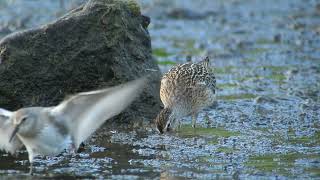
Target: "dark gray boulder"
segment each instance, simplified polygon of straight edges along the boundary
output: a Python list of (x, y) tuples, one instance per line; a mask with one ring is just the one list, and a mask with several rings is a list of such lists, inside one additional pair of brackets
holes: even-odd
[(139, 6), (134, 1), (108, 0), (90, 0), (85, 4), (75, 9), (54, 22), (35, 29), (25, 31), (12, 34), (0, 40), (0, 107), (12, 110), (28, 106), (49, 106), (56, 105), (67, 96), (79, 92), (88, 91), (129, 81), (152, 72), (151, 80), (144, 92), (135, 103), (117, 118), (119, 122), (141, 119), (152, 119), (159, 110), (159, 84), (160, 72), (156, 63), (152, 58), (150, 37), (147, 28), (150, 19), (141, 15)]

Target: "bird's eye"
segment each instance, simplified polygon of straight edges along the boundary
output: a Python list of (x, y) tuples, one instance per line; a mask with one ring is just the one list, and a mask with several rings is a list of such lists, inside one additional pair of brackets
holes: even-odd
[(27, 117), (23, 117), (21, 121), (23, 122), (23, 121), (27, 120)]

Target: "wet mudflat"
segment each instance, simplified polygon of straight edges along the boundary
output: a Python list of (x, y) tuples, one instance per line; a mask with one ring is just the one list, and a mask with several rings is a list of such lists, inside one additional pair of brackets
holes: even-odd
[[(99, 144), (92, 141), (86, 146), (84, 151), (75, 156), (62, 156), (38, 159), (35, 168), (36, 177), (50, 176), (55, 177), (136, 178), (197, 178), (202, 179), (223, 178), (274, 179), (299, 178), (320, 178), (320, 4), (316, 1), (286, 0), (282, 1), (220, 0), (216, 1), (206, 0), (197, 1), (187, 0), (153, 0), (142, 0), (141, 4), (143, 13), (151, 17), (149, 29), (152, 39), (153, 53), (162, 71), (166, 72), (173, 64), (186, 62), (186, 57), (190, 55), (195, 61), (202, 56), (209, 55), (212, 59), (212, 67), (217, 76), (218, 96), (216, 105), (203, 111), (199, 116), (196, 129), (191, 128), (191, 117), (184, 118), (182, 127), (175, 132), (161, 136), (149, 127), (144, 127), (133, 130), (114, 129), (106, 131), (105, 142)], [(29, 10), (38, 6), (39, 1), (0, 1), (0, 34), (4, 35), (9, 32), (38, 25), (50, 21), (63, 11), (58, 1), (47, 1), (47, 10), (36, 15)], [(6, 154), (0, 154), (0, 176), (8, 178), (27, 177), (28, 168), (27, 153), (22, 151), (17, 158)], [(72, 4), (64, 4), (63, 9), (72, 8)], [(28, 15), (28, 19), (22, 20)]]

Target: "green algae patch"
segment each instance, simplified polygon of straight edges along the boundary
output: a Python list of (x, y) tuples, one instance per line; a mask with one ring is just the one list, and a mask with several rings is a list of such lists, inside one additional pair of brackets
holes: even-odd
[[(251, 167), (258, 170), (266, 172), (271, 172), (274, 170), (281, 168), (283, 168), (276, 159), (277, 158), (273, 155), (264, 155), (260, 156), (256, 156), (250, 157), (248, 161), (245, 164), (246, 166)], [(288, 165), (289, 167), (288, 163), (285, 163), (287, 167)], [(291, 166), (293, 166), (292, 162), (290, 165)]]
[(258, 44), (263, 44), (261, 45), (268, 44), (273, 44), (277, 43), (273, 40), (272, 39), (260, 38), (261, 39), (257, 39), (256, 42)]
[(171, 54), (167, 52), (165, 48), (156, 48), (152, 50), (152, 54), (157, 57), (164, 57), (162, 58), (170, 56)]
[(271, 79), (275, 81), (282, 82), (286, 80), (286, 76), (284, 74), (278, 73), (276, 73), (271, 75), (267, 77), (265, 77)]
[(252, 49), (247, 49), (241, 50), (242, 53), (247, 54), (257, 55), (263, 53), (267, 52), (268, 51), (270, 50), (267, 48), (250, 48)]
[(157, 61), (157, 64), (160, 65), (175, 65), (176, 63), (177, 62), (170, 61), (166, 60), (168, 61)]
[(235, 79), (241, 82), (249, 81), (253, 81), (260, 80), (266, 78), (264, 76), (256, 75), (252, 76), (249, 76), (239, 77)]
[(218, 145), (219, 144), (219, 140), (218, 137), (215, 137), (215, 138), (208, 140), (207, 143), (211, 145)]
[(258, 128), (253, 128), (254, 130), (259, 131), (265, 133), (269, 132), (270, 129), (266, 127), (256, 127)]
[(289, 138), (289, 143), (292, 144), (305, 146), (310, 147), (319, 146), (320, 144), (320, 139), (315, 137), (316, 136), (307, 137), (309, 136), (303, 136), (301, 137)]
[(194, 128), (190, 125), (182, 125), (181, 128), (178, 129), (178, 135), (183, 136), (192, 136), (190, 137), (197, 136), (213, 136), (224, 137), (239, 136), (240, 134), (239, 132), (229, 131), (223, 128), (219, 127), (215, 128), (211, 128), (197, 127)]
[(218, 84), (218, 87), (224, 89), (226, 89), (238, 87), (238, 84), (234, 83), (226, 83), (222, 84)]
[(244, 62), (255, 62), (257, 60), (255, 59), (250, 57), (246, 57), (241, 60)]
[(291, 127), (287, 133), (287, 136), (282, 135), (284, 134), (279, 133), (275, 133), (269, 136), (271, 139), (279, 145), (283, 144), (298, 145), (304, 146), (307, 147), (311, 147), (320, 146), (320, 139), (318, 135), (319, 132), (315, 132), (315, 133), (303, 136), (296, 136), (294, 130), (291, 130)]
[(237, 68), (234, 66), (226, 66), (224, 67), (216, 68), (212, 68), (212, 72), (216, 73), (217, 74), (229, 74), (230, 73), (235, 69)]
[(296, 136), (293, 130), (290, 128), (288, 132), (288, 138), (284, 138), (281, 134), (275, 134), (272, 136), (271, 137), (273, 140), (279, 144), (283, 144), (285, 143), (295, 145), (300, 145), (306, 147), (311, 147), (320, 146), (320, 131), (315, 132), (313, 135), (307, 136)]
[(215, 151), (224, 153), (228, 154), (233, 153), (237, 150), (229, 147), (220, 147)]
[(276, 66), (271, 65), (267, 66), (261, 66), (262, 68), (269, 69), (274, 72), (281, 72), (289, 69), (291, 67), (287, 66)]
[(214, 166), (219, 167), (217, 166), (221, 167), (221, 170), (223, 170), (223, 168), (226, 164), (227, 163), (219, 162), (215, 162), (215, 156), (213, 155), (205, 155), (207, 156), (202, 156), (198, 157), (198, 160), (196, 161), (203, 163), (210, 163), (210, 166)]
[(224, 95), (218, 96), (218, 99), (227, 100), (232, 100), (247, 99), (253, 99), (257, 97), (257, 95), (248, 93), (243, 93), (245, 94), (236, 94)]
[[(291, 171), (292, 168), (296, 166), (295, 162), (300, 159), (319, 160), (320, 160), (320, 153), (309, 154), (297, 153), (291, 153), (287, 154), (269, 154), (258, 156), (251, 156), (245, 164), (246, 167), (252, 168), (259, 171), (272, 173), (276, 173), (282, 175), (288, 176), (292, 176), (293, 175)], [(308, 167), (304, 168), (305, 171), (309, 171), (311, 170), (307, 168)]]
[(293, 66), (275, 66), (269, 65), (271, 66), (261, 66), (260, 68), (268, 69), (272, 71), (272, 74), (268, 76), (264, 77), (270, 79), (271, 79), (277, 82), (282, 82), (286, 80), (287, 78), (284, 74), (284, 72), (292, 67)]
[(307, 168), (305, 169), (306, 173), (312, 174), (311, 175), (311, 176), (318, 177), (320, 177), (320, 168), (318, 167), (319, 168), (315, 167), (314, 167), (312, 168)]
[(137, 1), (135, 0), (128, 0), (124, 1), (126, 2), (128, 7), (132, 13), (132, 14), (136, 16), (140, 16), (141, 14), (141, 10), (139, 5)]
[(173, 46), (181, 50), (180, 54), (191, 55), (199, 55), (206, 51), (205, 50), (205, 49), (198, 47), (196, 43), (196, 40), (192, 39), (174, 39), (173, 37), (172, 42), (173, 40)]

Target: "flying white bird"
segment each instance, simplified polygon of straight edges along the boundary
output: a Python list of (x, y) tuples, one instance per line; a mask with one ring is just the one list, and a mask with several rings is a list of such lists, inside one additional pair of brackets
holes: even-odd
[(50, 156), (55, 156), (67, 149), (74, 151), (79, 148), (79, 145), (98, 129), (106, 120), (120, 113), (139, 95), (147, 81), (147, 76), (124, 84), (113, 87), (95, 91), (80, 93), (70, 97), (62, 102), (58, 105), (53, 107), (36, 107), (22, 108), (14, 112), (12, 112), (0, 108), (0, 149), (13, 153), (24, 145), (27, 149), (30, 163), (30, 172), (32, 175), (32, 165), (34, 157), (39, 155)]

